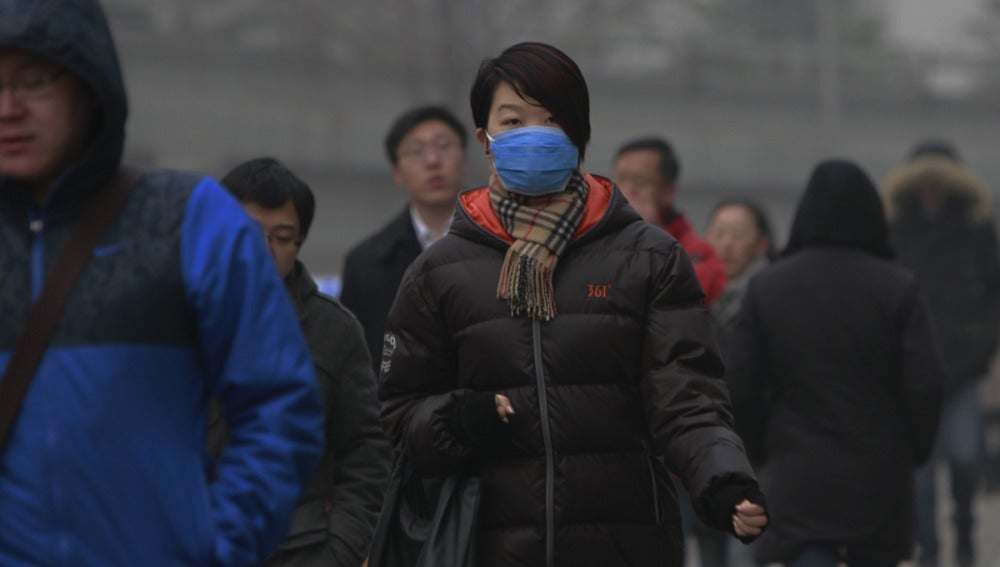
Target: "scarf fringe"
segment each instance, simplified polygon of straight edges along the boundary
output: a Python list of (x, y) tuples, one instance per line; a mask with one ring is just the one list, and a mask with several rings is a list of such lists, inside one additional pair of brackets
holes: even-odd
[(557, 257), (545, 254), (545, 259), (529, 256), (513, 246), (507, 250), (497, 289), (497, 296), (506, 301), (512, 316), (526, 315), (531, 318), (549, 321), (557, 315), (555, 304), (552, 277)]

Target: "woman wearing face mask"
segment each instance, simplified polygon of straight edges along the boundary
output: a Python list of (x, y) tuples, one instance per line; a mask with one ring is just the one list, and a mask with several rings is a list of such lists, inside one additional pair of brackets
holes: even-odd
[(576, 64), (557, 48), (537, 43), (521, 43), (482, 63), (469, 97), (478, 138), (491, 165), (489, 185), (463, 193), (450, 233), (412, 263), (389, 315), (379, 387), (383, 423), (392, 440), (421, 473), (430, 476), (466, 471), (483, 478), (484, 488), (479, 517), (479, 565), (657, 566), (681, 564), (680, 522), (667, 466), (684, 480), (704, 521), (747, 541), (759, 535), (768, 521), (760, 491), (735, 432), (704, 297), (688, 258), (672, 236), (641, 220), (610, 180), (585, 173), (580, 167), (590, 135), (588, 88)]

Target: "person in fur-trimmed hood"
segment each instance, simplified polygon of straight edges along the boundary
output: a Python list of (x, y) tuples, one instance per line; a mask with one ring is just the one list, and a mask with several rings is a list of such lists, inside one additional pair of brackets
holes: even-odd
[(986, 374), (997, 345), (1000, 317), (1000, 263), (989, 192), (984, 182), (965, 166), (954, 147), (942, 141), (927, 141), (917, 145), (912, 151), (908, 162), (890, 173), (882, 186), (890, 223), (892, 240), (900, 262), (916, 273), (925, 292), (950, 374), (942, 420), (935, 448), (935, 456), (920, 473), (918, 483), (920, 561), (931, 565), (937, 561), (937, 544), (934, 473), (936, 458), (946, 458), (949, 464), (954, 505), (958, 565), (972, 565), (974, 555), (972, 501), (977, 487), (981, 445), (981, 417), (976, 391), (978, 380)]

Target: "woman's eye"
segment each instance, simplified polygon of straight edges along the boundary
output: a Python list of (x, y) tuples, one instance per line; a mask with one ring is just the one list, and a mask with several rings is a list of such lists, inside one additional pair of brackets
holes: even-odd
[(520, 124), (520, 119), (516, 118), (509, 118), (502, 121), (503, 126), (504, 125), (512, 126)]
[(549, 124), (553, 124), (555, 123), (555, 119), (552, 117), (550, 116), (545, 119), (545, 123)]

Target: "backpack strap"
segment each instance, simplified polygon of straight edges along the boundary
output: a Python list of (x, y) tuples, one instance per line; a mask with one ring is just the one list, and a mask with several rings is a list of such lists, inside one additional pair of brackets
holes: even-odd
[(0, 380), (0, 450), (9, 435), (20, 406), (58, 324), (71, 293), (91, 258), (94, 249), (124, 207), (131, 193), (142, 177), (142, 172), (122, 166), (115, 174), (110, 182), (92, 198), (87, 208), (51, 267), (38, 298), (31, 306), (7, 365)]

